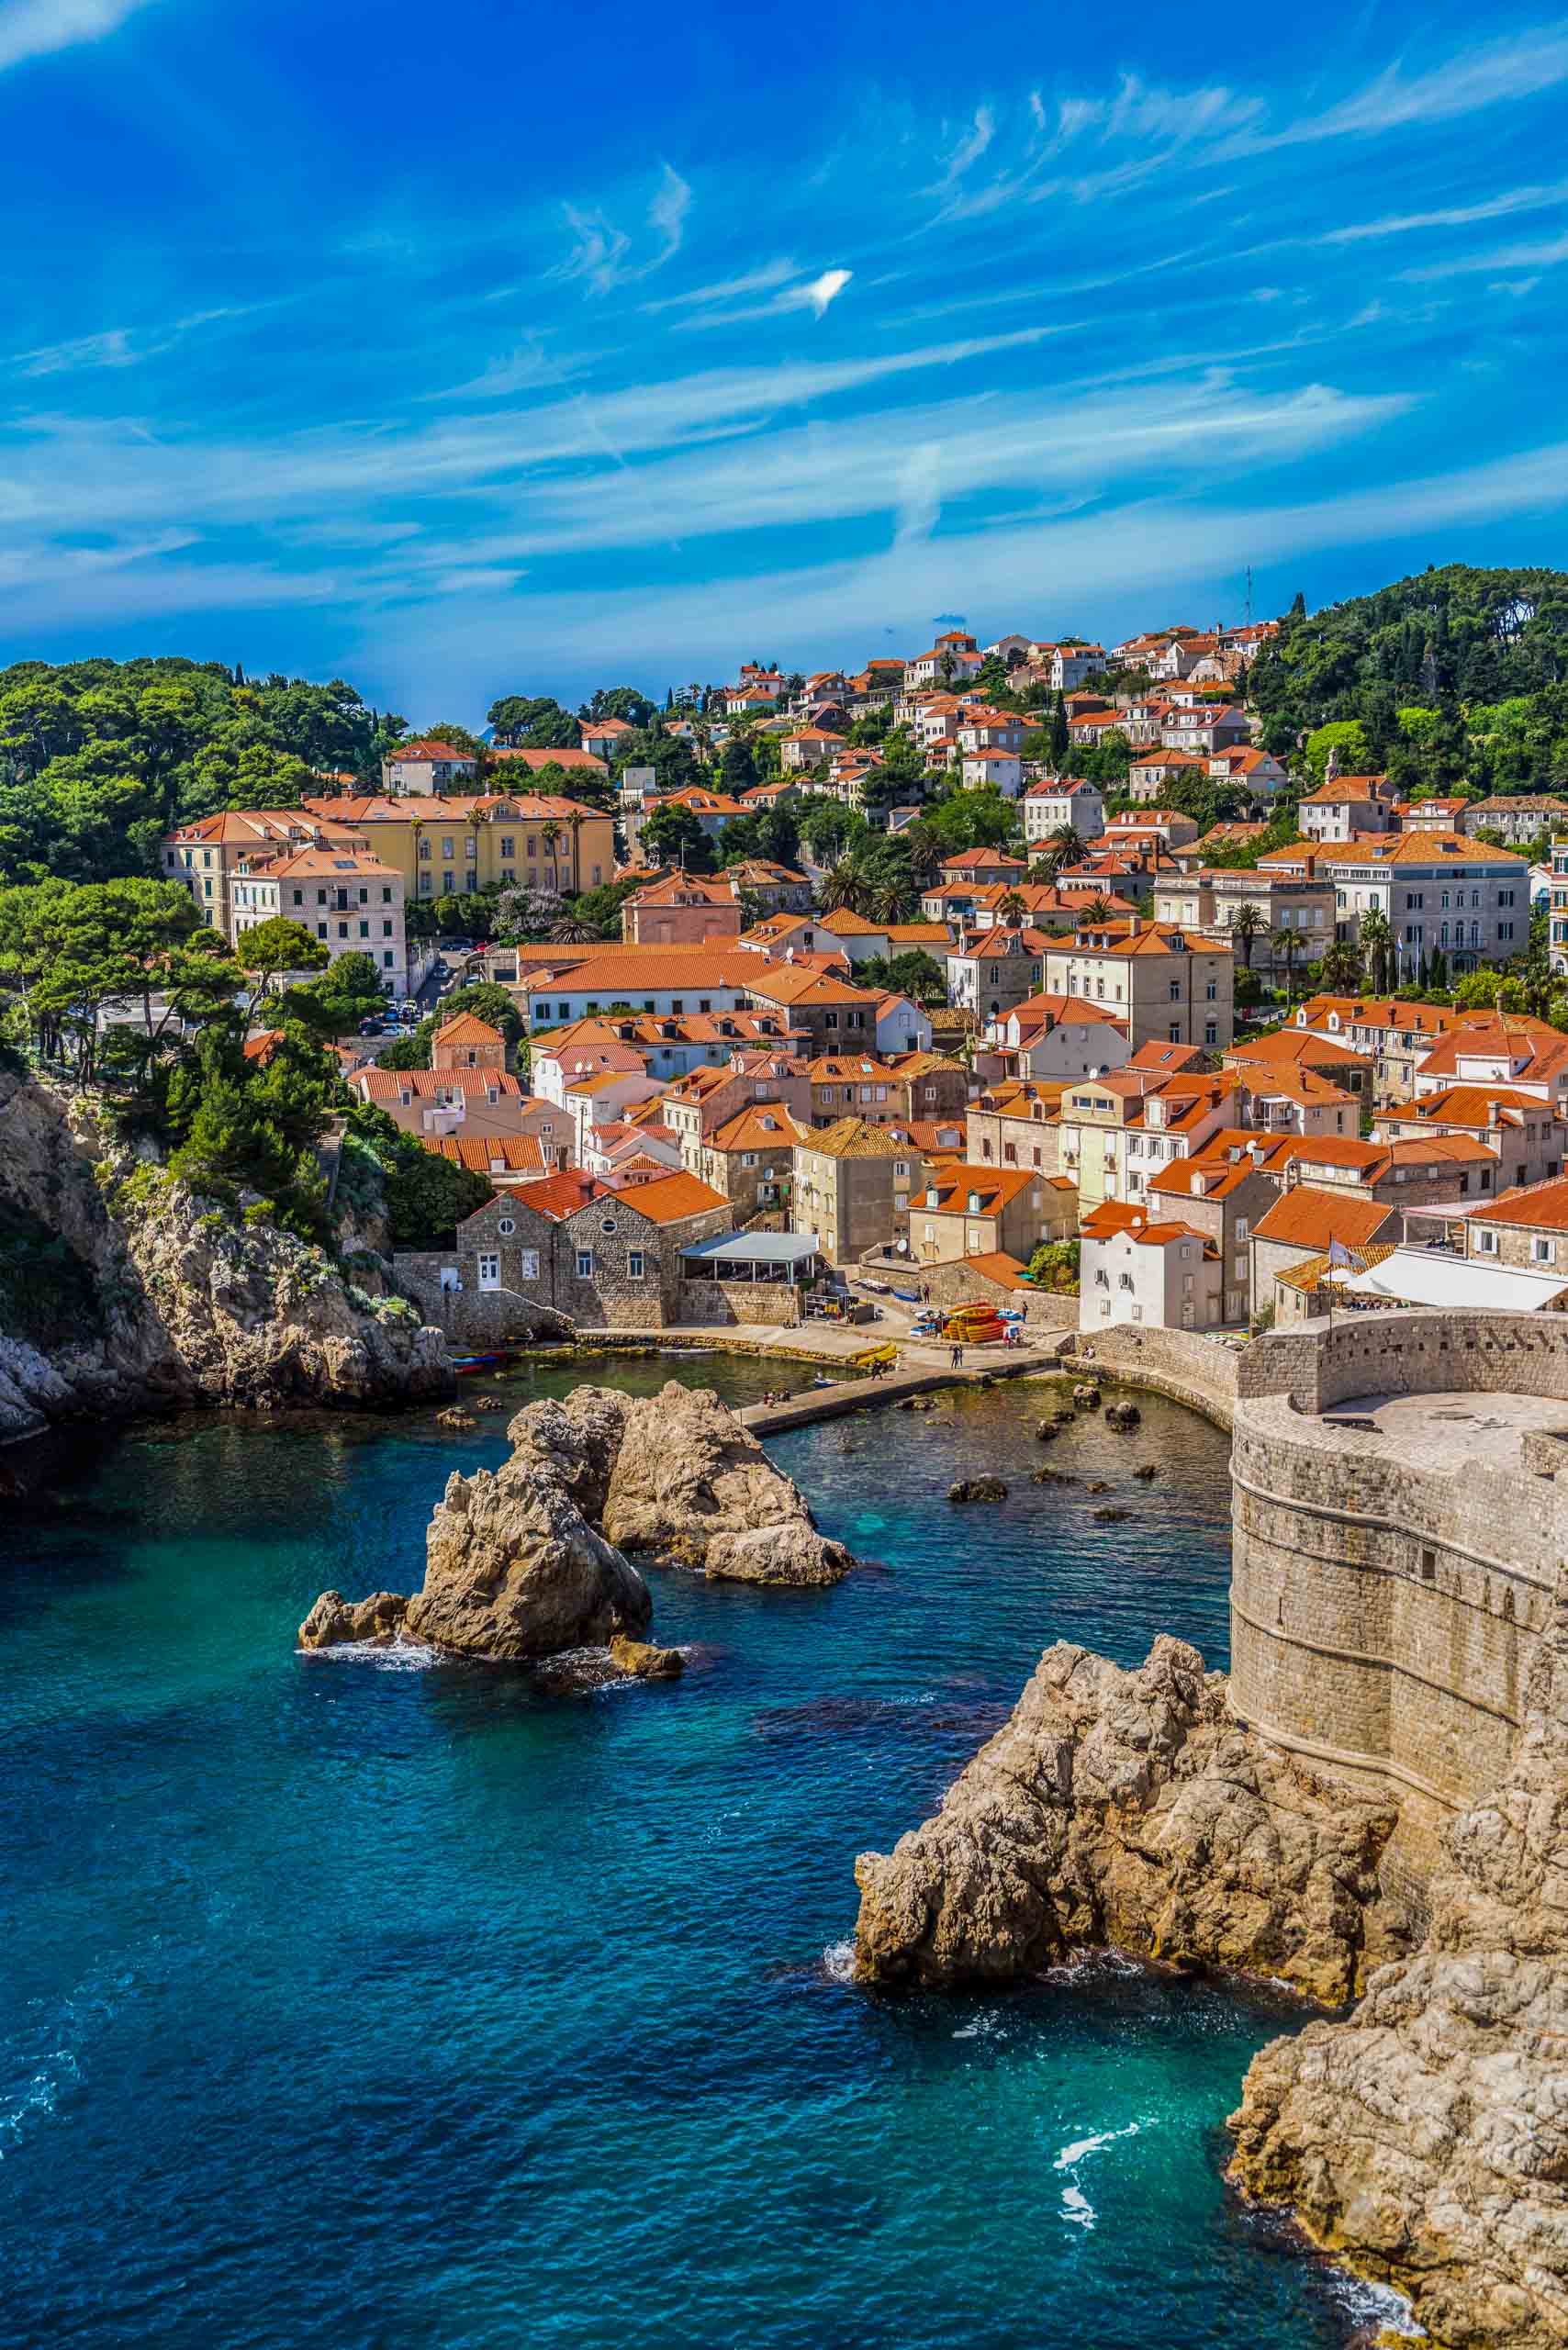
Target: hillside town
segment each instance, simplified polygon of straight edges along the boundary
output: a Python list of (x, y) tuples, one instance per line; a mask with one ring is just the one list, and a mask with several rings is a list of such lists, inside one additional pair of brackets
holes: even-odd
[[(386, 745), (375, 791), (350, 773), (326, 774), (293, 805), (226, 810), (170, 830), (158, 866), (241, 960), (257, 925), (297, 924), (319, 970), (351, 958), (387, 1000), (333, 1046), (348, 1091), (429, 1152), (486, 1181), (488, 1197), (398, 1260), (398, 1281), (458, 1345), (498, 1339), (523, 1306), (580, 1329), (794, 1324), (816, 1313), (921, 1319), (991, 1306), (1015, 1334), (1117, 1324), (1237, 1334), (1392, 1304), (1568, 1306), (1568, 1037), (1551, 1017), (1554, 975), (1568, 972), (1568, 798), (1429, 787), (1345, 765), (1357, 729), (1333, 726), (1271, 750), (1252, 688), (1282, 622), (1150, 629), (1115, 645), (945, 632), (912, 656), (803, 677), (748, 661), (730, 684), (567, 721), (555, 703), (497, 704), (487, 740), (453, 729)], [(264, 1008), (246, 1050), (269, 1050)]]

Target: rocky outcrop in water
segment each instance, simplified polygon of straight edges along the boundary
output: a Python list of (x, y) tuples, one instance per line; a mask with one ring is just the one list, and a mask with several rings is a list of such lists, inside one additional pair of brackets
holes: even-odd
[(404, 1625), (409, 1602), (402, 1595), (381, 1591), (358, 1603), (346, 1602), (338, 1591), (322, 1592), (299, 1628), (297, 1645), (308, 1651), (344, 1645), (387, 1644), (398, 1637)]
[(353, 1290), (322, 1250), (200, 1195), (114, 1139), (94, 1098), (56, 1090), (32, 1078), (0, 1073), (0, 1222), (36, 1239), (8, 1313), (0, 1306), (0, 1439), (32, 1434), (51, 1422), (169, 1407), (311, 1403), (354, 1406), (449, 1393), (453, 1383), (443, 1339), (402, 1299)]
[(1375, 1973), (1352, 2016), (1272, 2043), (1252, 2062), (1236, 2116), (1233, 2178), (1259, 2200), (1289, 2205), (1319, 2244), (1404, 2289), (1434, 2341), (1480, 2350), (1551, 2350), (1568, 2341), (1568, 1637), (1561, 1595), (1527, 1689), (1525, 1720), (1504, 1786), (1461, 1816), (1447, 1833), (1447, 1862), (1433, 1882), (1428, 1945), (1416, 1956)]
[(626, 1403), (622, 1431), (608, 1486), (602, 1521), (606, 1537), (622, 1548), (658, 1560), (702, 1569), (710, 1578), (772, 1584), (817, 1585), (837, 1582), (854, 1563), (845, 1546), (821, 1535), (800, 1490), (769, 1461), (759, 1442), (711, 1391), (686, 1388), (670, 1381), (656, 1396)]
[(620, 1668), (641, 1677), (672, 1677), (682, 1669), (678, 1654), (640, 1641), (654, 1612), (649, 1588), (625, 1549), (701, 1567), (712, 1577), (771, 1583), (834, 1582), (851, 1562), (846, 1551), (817, 1532), (802, 1498), (714, 1394), (669, 1383), (657, 1396), (638, 1399), (585, 1385), (565, 1401), (530, 1404), (509, 1425), (513, 1454), (498, 1472), (451, 1476), (428, 1530), (425, 1583), (405, 1601), (386, 1594), (353, 1608), (335, 1593), (323, 1594), (298, 1631), (301, 1647), (330, 1645), (380, 1634), (353, 1629), (366, 1609), (396, 1610), (409, 1637), (452, 1652), (506, 1662), (533, 1661), (608, 1644)]
[(1046, 1651), (1006, 1726), (971, 1760), (933, 1818), (885, 1854), (863, 1853), (855, 1870), (862, 1897), (856, 1933), (857, 1971), (862, 1980), (941, 1986), (1008, 1979), (1036, 1972), (1085, 1945), (1111, 1945), (1181, 1965), (1242, 1970), (1283, 1978), (1328, 2003), (1350, 1998), (1368, 1967), (1403, 1947), (1403, 1919), (1378, 1897), (1377, 1864), (1396, 1817), (1393, 1808), (1318, 1779), (1233, 1720), (1223, 1684), (1188, 1644), (1162, 1637), (1136, 1673), (1065, 1642)]

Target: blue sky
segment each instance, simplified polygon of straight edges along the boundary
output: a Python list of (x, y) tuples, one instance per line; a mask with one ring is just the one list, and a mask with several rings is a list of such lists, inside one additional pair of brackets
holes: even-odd
[(937, 624), (1117, 636), (1144, 622), (1238, 617), (1251, 565), (1256, 612), (1357, 591), (1435, 560), (1561, 562), (1568, 479), (1568, 20), (1337, 5), (1296, 9), (955, 11), (950, 6), (538, 9), (501, 0), (0, 0), (0, 151), (7, 223), (0, 464), (0, 659), (174, 651), (352, 679), (414, 721), (478, 718), (494, 694), (724, 677), (753, 655), (803, 666), (924, 649)]

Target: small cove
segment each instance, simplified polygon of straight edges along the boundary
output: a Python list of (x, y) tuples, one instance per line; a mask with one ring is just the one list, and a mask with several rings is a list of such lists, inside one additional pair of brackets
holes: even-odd
[[(1029, 1436), (1046, 1390), (1032, 1382), (799, 1429), (769, 1445), (832, 1531), (885, 1566), (824, 1594), (770, 1594), (656, 1577), (655, 1634), (695, 1651), (685, 1684), (555, 1699), (492, 1669), (298, 1659), (292, 1630), (317, 1591), (417, 1583), (426, 1519), (447, 1472), (505, 1457), (504, 1416), (452, 1437), (426, 1416), (160, 1427), (108, 1438), (57, 1506), (14, 1512), (0, 1586), (8, 1661), (0, 1875), (10, 1948), (0, 1991), (0, 2157), (8, 2342), (479, 2350), (519, 2342), (879, 2350), (1160, 2342), (1169, 2350), (1326, 2350), (1343, 2342), (1358, 2295), (1236, 2210), (1218, 2181), (1223, 2124), (1252, 2049), (1300, 2018), (1291, 2003), (1111, 1965), (1000, 1998), (871, 1998), (836, 1980), (829, 1954), (854, 1923), (853, 1856), (914, 1826), (1013, 1700), (1043, 1645), (1059, 1636), (1135, 1662), (1164, 1628), (1226, 1662), (1226, 1438), (1155, 1397), (1131, 1438), (1086, 1420), (1048, 1449)], [(644, 1390), (677, 1374), (744, 1400), (780, 1382), (778, 1365), (719, 1356), (543, 1363), (497, 1386), (512, 1405), (584, 1377)], [(954, 1507), (947, 1484), (991, 1470), (1010, 1480), (1004, 1504)], [(1039, 1489), (1027, 1472), (1046, 1463), (1079, 1482)], [(1096, 1526), (1100, 1499), (1131, 1514)]]

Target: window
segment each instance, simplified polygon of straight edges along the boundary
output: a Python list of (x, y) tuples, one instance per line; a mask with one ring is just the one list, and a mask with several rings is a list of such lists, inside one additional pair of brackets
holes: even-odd
[(1554, 1244), (1549, 1239), (1539, 1236), (1532, 1238), (1531, 1255), (1533, 1262), (1543, 1265), (1551, 1265), (1554, 1259)]
[(384, 968), (389, 970), (394, 968), (394, 956), (392, 950), (386, 950), (383, 958)]
[(478, 1258), (478, 1283), (481, 1291), (494, 1291), (499, 1289), (499, 1257), (494, 1253), (481, 1253)]
[(514, 836), (504, 835), (500, 837), (499, 853), (503, 858), (511, 858), (515, 853), (515, 845)]
[(539, 1277), (540, 1263), (539, 1253), (535, 1250), (526, 1249), (520, 1252), (521, 1276), (524, 1281), (537, 1281)]
[(361, 920), (358, 924), (358, 933), (361, 938), (368, 939), (370, 935), (370, 923), (366, 920)]
[(1206, 986), (1205, 993), (1207, 1001), (1213, 1002), (1217, 1000), (1217, 981), (1210, 980)]
[(594, 1267), (594, 1257), (591, 1249), (578, 1249), (576, 1254), (576, 1267), (577, 1278), (580, 1280), (588, 1280), (592, 1278)]
[(515, 1218), (509, 1215), (503, 1215), (498, 1221), (498, 1232), (502, 1237), (510, 1237), (516, 1231)]
[(1173, 980), (1170, 983), (1169, 991), (1170, 1001), (1173, 1002), (1180, 1002), (1181, 998), (1181, 986), (1179, 981)]
[(1168, 1032), (1170, 1041), (1179, 1043), (1181, 1039), (1181, 1032), (1180, 1024), (1170, 1024)]
[(644, 1276), (644, 1252), (640, 1249), (628, 1250), (627, 1266), (628, 1278), (633, 1280), (642, 1280)]
[(452, 836), (446, 836), (442, 838), (442, 852), (443, 861), (451, 861), (454, 855), (454, 840)]
[(418, 853), (420, 860), (429, 860), (431, 856), (431, 843), (427, 839), (421, 838), (419, 843)]
[(1478, 1253), (1485, 1255), (1495, 1255), (1497, 1251), (1497, 1237), (1495, 1230), (1481, 1227), (1476, 1234)]

